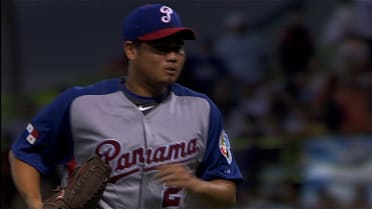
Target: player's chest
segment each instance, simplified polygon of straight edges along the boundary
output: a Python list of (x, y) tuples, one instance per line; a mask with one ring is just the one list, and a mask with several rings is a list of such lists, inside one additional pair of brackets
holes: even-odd
[(203, 123), (202, 116), (192, 111), (186, 111), (172, 110), (166, 105), (157, 107), (149, 113), (145, 115), (139, 110), (135, 106), (129, 105), (118, 107), (114, 110), (98, 105), (90, 105), (89, 108), (78, 108), (71, 111), (71, 129), (73, 137), (75, 149), (75, 156), (83, 156), (87, 149), (104, 156), (113, 163), (116, 170), (124, 174), (138, 168), (138, 166), (145, 165), (149, 169), (161, 163), (174, 162), (186, 162), (192, 159), (199, 159), (205, 146), (207, 130), (208, 125)]
[(171, 111), (167, 105), (159, 106), (155, 108), (145, 115), (137, 108), (133, 105), (119, 106), (114, 109), (103, 107), (99, 105), (91, 105), (88, 107), (72, 109), (70, 114), (71, 120), (71, 130), (75, 139), (86, 138), (92, 138), (100, 141), (105, 138), (114, 138), (120, 141), (125, 141), (127, 146), (139, 145), (144, 143), (143, 139), (157, 144), (162, 143), (169, 143), (175, 141), (183, 141), (195, 138), (201, 138), (203, 134), (207, 132), (206, 129), (208, 126), (199, 114), (189, 110), (179, 111)]

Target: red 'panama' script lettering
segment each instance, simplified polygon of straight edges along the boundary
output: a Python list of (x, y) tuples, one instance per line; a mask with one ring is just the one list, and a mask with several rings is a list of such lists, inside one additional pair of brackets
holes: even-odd
[(116, 166), (112, 169), (116, 172), (121, 174), (114, 176), (112, 181), (116, 181), (121, 178), (140, 171), (140, 165), (146, 164), (145, 170), (150, 170), (154, 166), (169, 162), (184, 162), (190, 160), (194, 156), (196, 156), (199, 150), (197, 143), (197, 139), (193, 138), (185, 142), (185, 141), (157, 147), (145, 149), (144, 147), (139, 147), (133, 150), (121, 154), (121, 146), (119, 142), (113, 139), (109, 139), (104, 141), (98, 145), (96, 149), (96, 153), (101, 156), (102, 159), (109, 163), (116, 161)]

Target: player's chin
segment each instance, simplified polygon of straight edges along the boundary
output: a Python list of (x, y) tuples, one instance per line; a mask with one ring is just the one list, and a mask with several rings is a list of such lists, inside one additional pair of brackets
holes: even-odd
[(179, 76), (179, 74), (176, 74), (172, 75), (168, 75), (164, 76), (164, 80), (163, 78), (164, 83), (169, 84), (167, 85), (174, 83), (178, 80)]

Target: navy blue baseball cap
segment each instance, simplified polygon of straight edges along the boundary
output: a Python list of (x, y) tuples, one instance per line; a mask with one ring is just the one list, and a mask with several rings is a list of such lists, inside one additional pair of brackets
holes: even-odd
[(168, 6), (160, 4), (148, 4), (143, 6), (142, 6), (135, 9), (129, 13), (124, 22), (123, 29), (123, 37), (124, 41), (133, 41), (137, 40), (144, 41), (148, 41), (160, 39), (176, 34), (178, 34), (182, 39), (187, 40), (195, 40), (195, 35), (192, 29), (182, 25), (181, 20), (177, 12)]

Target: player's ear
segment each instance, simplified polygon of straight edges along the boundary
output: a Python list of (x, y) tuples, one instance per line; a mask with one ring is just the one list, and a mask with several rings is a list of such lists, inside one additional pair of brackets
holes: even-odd
[(123, 47), (124, 53), (128, 59), (129, 60), (134, 60), (137, 55), (137, 48), (136, 44), (131, 41), (126, 41), (123, 43)]

